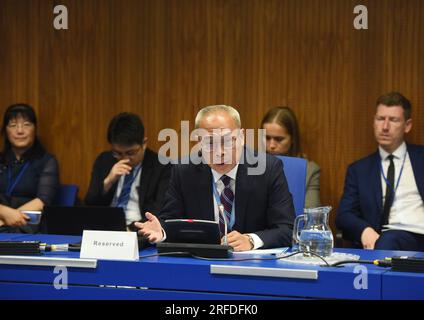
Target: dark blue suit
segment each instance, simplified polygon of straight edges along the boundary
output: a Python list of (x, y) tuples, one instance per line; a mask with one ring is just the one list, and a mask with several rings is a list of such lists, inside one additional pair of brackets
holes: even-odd
[[(237, 172), (235, 192), (235, 224), (233, 229), (241, 233), (256, 233), (264, 243), (263, 248), (268, 248), (286, 246), (291, 246), (293, 222), (295, 217), (293, 202), (283, 171), (282, 162), (274, 156), (266, 155), (266, 171), (261, 175), (248, 175), (248, 167), (255, 167), (252, 160), (247, 160), (244, 164), (240, 163)], [(206, 164), (190, 164), (173, 165), (170, 186), (167, 192), (164, 206), (160, 214), (160, 220), (187, 218), (191, 219), (214, 220), (214, 205), (212, 183), (212, 173), (210, 167)], [(251, 150), (245, 149), (246, 159), (251, 157)]]
[[(356, 243), (361, 243), (361, 235), (365, 228), (371, 227), (378, 232), (381, 228), (381, 220), (383, 201), (380, 164), (381, 159), (378, 151), (371, 155), (355, 162), (348, 167), (345, 182), (344, 192), (339, 207), (336, 223), (337, 227), (343, 232), (343, 237)], [(422, 199), (424, 199), (424, 146), (414, 145), (407, 145), (407, 149), (411, 163), (417, 187)]]

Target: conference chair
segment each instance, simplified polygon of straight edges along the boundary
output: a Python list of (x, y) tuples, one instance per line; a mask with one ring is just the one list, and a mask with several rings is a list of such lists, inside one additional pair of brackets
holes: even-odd
[(62, 186), (61, 184), (58, 190), (54, 201), (54, 205), (63, 206), (74, 206), (76, 199), (78, 191), (78, 186), (76, 185), (67, 185), (63, 184)]
[(284, 171), (288, 185), (289, 191), (291, 192), (296, 215), (299, 215), (303, 213), (305, 201), (306, 185), (307, 162), (304, 158), (281, 156), (277, 156), (283, 163), (284, 167)]

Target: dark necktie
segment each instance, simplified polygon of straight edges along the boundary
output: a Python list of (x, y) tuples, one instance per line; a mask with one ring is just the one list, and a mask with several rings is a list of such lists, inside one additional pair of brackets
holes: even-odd
[(381, 225), (382, 226), (387, 225), (388, 223), (390, 211), (394, 198), (394, 192), (395, 186), (394, 188), (395, 180), (395, 168), (393, 160), (393, 155), (390, 155), (386, 158), (390, 160), (390, 163), (387, 172), (387, 179), (386, 188), (385, 199), (382, 216)]
[[(224, 184), (224, 188), (220, 196), (220, 200), (224, 210), (224, 215), (226, 219), (227, 225), (227, 231), (231, 231), (230, 223), (234, 198), (234, 194), (230, 186), (231, 178), (225, 175), (221, 176), (221, 180)], [(221, 234), (222, 235), (226, 234), (225, 233), (225, 226), (222, 215), (220, 213), (219, 218), (219, 223)]]
[(130, 196), (133, 179), (134, 169), (133, 172), (132, 172), (125, 176), (125, 177), (122, 189), (120, 194), (118, 198), (116, 206), (121, 207), (125, 209), (128, 203)]

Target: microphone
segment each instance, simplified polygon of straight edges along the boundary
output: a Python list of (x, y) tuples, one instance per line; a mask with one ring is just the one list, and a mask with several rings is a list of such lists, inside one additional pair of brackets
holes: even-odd
[(224, 206), (221, 204), (218, 205), (219, 212), (224, 222), (224, 229), (225, 227), (224, 236), (224, 244), (227, 245), (228, 245), (227, 236), (227, 220), (224, 213)]

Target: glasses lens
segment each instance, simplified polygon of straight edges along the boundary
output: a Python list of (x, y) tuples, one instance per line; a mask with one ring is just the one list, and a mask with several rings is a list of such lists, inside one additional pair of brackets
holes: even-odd
[(228, 150), (232, 149), (236, 140), (236, 137), (231, 135), (232, 134), (228, 134), (226, 135), (218, 135), (204, 136), (201, 141), (202, 149), (207, 152), (223, 150), (222, 149)]
[(26, 130), (27, 130), (33, 127), (33, 124), (29, 122), (25, 122), (23, 123), (9, 123), (7, 126), (9, 129), (16, 130), (19, 128)]
[(135, 150), (131, 150), (123, 152), (112, 151), (113, 158), (114, 157), (118, 159), (124, 158), (128, 158), (136, 156), (141, 149), (141, 147), (139, 147), (139, 148)]
[(234, 137), (230, 135), (223, 137), (223, 145), (224, 149), (229, 150), (233, 148), (236, 137)]

